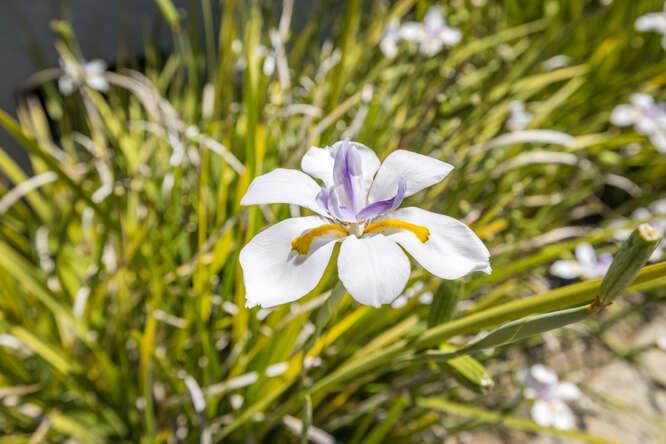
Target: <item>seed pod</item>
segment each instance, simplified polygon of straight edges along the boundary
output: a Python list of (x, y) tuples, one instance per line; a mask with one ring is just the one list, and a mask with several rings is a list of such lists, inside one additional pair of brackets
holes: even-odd
[(642, 224), (634, 230), (629, 238), (622, 244), (602, 282), (600, 296), (594, 304), (595, 309), (600, 309), (608, 305), (616, 298), (622, 294), (633, 281), (641, 267), (646, 263), (658, 245), (662, 237), (658, 231), (648, 224)]

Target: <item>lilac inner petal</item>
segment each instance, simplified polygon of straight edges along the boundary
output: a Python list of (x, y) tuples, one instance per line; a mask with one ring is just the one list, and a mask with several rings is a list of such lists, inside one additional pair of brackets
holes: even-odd
[(328, 188), (323, 188), (316, 198), (317, 202), (328, 212), (331, 217), (341, 220), (351, 222), (356, 221), (356, 216), (353, 211), (339, 203), (334, 187), (330, 187)]
[(606, 253), (599, 256), (597, 260), (597, 265), (601, 270), (605, 271), (611, 264), (613, 260), (613, 256), (610, 254)]
[(371, 203), (364, 208), (357, 214), (357, 218), (360, 220), (368, 219), (376, 217), (384, 213), (397, 209), (401, 204), (404, 199), (406, 191), (406, 183), (405, 179), (401, 177), (398, 182), (397, 192), (395, 196), (391, 198)]
[(357, 149), (347, 141), (340, 146), (335, 158), (333, 174), (335, 186), (341, 206), (355, 213), (359, 211), (364, 203), (365, 199), (362, 184), (362, 164), (361, 156)]

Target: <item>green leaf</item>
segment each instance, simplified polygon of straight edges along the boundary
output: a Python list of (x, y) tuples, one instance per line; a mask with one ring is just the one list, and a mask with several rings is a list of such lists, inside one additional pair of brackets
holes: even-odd
[[(451, 369), (463, 383), (471, 384), (475, 389), (487, 389), (493, 386), (494, 382), (490, 374), (480, 362), (470, 356), (460, 356), (446, 361), (442, 364)], [(450, 352), (455, 351), (455, 347), (445, 344), (439, 347), (442, 352)]]
[(454, 316), (462, 288), (462, 280), (456, 281), (442, 281), (439, 287), (433, 296), (433, 300), (430, 308), (428, 320), (428, 326), (431, 327), (451, 320)]
[(493, 330), (482, 338), (457, 350), (450, 350), (429, 352), (425, 354), (424, 359), (436, 359), (447, 360), (459, 356), (485, 349), (499, 346), (514, 342), (577, 322), (587, 318), (592, 312), (591, 306), (584, 306), (571, 309), (558, 311), (544, 314), (531, 316), (507, 323)]

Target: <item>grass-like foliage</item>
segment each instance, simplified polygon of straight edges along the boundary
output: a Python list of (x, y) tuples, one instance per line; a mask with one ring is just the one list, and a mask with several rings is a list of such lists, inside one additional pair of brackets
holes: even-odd
[[(168, 0), (157, 1), (176, 48), (165, 56), (148, 43), (142, 64), (126, 59), (104, 74), (108, 89), (83, 82), (68, 96), (58, 90), (59, 68), (46, 71), (32, 79), (35, 93), (22, 97), (16, 119), (0, 112), (0, 124), (29, 152), (31, 173), (24, 172), (0, 149), (0, 251), (0, 442), (207, 442), (327, 442), (331, 435), (341, 442), (361, 443), (438, 441), (479, 426), (547, 433), (593, 442), (603, 440), (584, 432), (542, 427), (527, 419), (523, 402), (504, 388), (492, 396), (494, 376), (519, 369), (515, 351), (539, 347), (542, 333), (582, 320), (598, 333), (604, 316), (619, 312), (621, 303), (602, 310), (599, 281), (565, 282), (548, 277), (549, 264), (570, 254), (582, 240), (615, 255), (617, 221), (646, 206), (666, 193), (666, 159), (644, 134), (609, 124), (612, 109), (639, 91), (658, 97), (666, 82), (666, 61), (658, 33), (637, 33), (633, 24), (640, 15), (662, 9), (661, 1), (452, 1), (441, 4), (448, 23), (463, 32), (459, 43), (427, 57), (409, 42), (401, 42), (396, 58), (384, 57), (379, 46), (390, 21), (421, 20), (431, 3), (417, 0), (322, 2), (298, 30), (290, 25), (292, 12), (305, 1), (268, 2), (224, 0), (219, 21), (212, 16), (216, 1), (191, 2), (191, 10), (177, 11)], [(439, 280), (414, 267), (405, 299), (379, 308), (358, 305), (337, 283), (333, 262), (316, 289), (299, 301), (269, 310), (246, 307), (238, 252), (257, 232), (299, 210), (282, 205), (245, 208), (238, 204), (253, 177), (277, 167), (297, 168), (305, 149), (351, 138), (375, 149), (380, 158), (399, 147), (436, 157), (456, 167), (443, 183), (409, 199), (410, 203), (466, 221), (490, 249), (493, 271), (453, 282)], [(619, 289), (641, 293), (626, 310), (641, 310), (664, 296), (665, 264), (647, 265)], [(53, 23), (59, 55), (74, 66), (84, 60), (68, 23)], [(525, 129), (511, 131), (507, 124), (514, 100), (524, 102), (532, 118)], [(475, 344), (473, 335), (501, 327), (484, 341)]]

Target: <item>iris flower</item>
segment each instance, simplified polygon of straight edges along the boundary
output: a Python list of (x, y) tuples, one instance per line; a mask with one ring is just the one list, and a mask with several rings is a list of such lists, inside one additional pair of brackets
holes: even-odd
[(86, 85), (91, 88), (98, 91), (104, 92), (108, 90), (109, 84), (104, 75), (107, 68), (106, 63), (102, 60), (94, 60), (78, 64), (71, 60), (62, 57), (59, 62), (63, 71), (63, 75), (58, 80), (58, 85), (60, 92), (64, 95), (69, 95), (74, 92), (76, 88)]
[(444, 46), (455, 46), (461, 39), (462, 35), (459, 29), (448, 26), (442, 12), (441, 8), (434, 6), (428, 10), (422, 22), (407, 22), (402, 25), (399, 32), (401, 38), (408, 41), (416, 42), (419, 46), (419, 50), (425, 55), (431, 57), (440, 52)]
[(572, 429), (575, 425), (575, 417), (566, 402), (578, 399), (582, 393), (574, 383), (560, 381), (555, 373), (544, 365), (536, 364), (530, 368), (521, 370), (517, 376), (525, 386), (524, 393), (526, 398), (534, 401), (531, 410), (532, 419), (541, 426), (550, 426), (560, 429)]
[(565, 279), (572, 279), (581, 277), (585, 279), (593, 279), (603, 277), (608, 270), (612, 262), (612, 255), (608, 254), (597, 255), (591, 245), (587, 243), (581, 243), (576, 246), (575, 253), (575, 260), (559, 260), (553, 263), (550, 269), (550, 273), (555, 276)]
[(630, 104), (622, 104), (615, 107), (612, 112), (610, 119), (612, 124), (621, 127), (633, 125), (638, 133), (648, 136), (652, 144), (661, 152), (666, 152), (666, 104), (662, 103), (655, 103), (654, 98), (647, 94), (640, 93), (634, 94), (630, 97)]
[(404, 150), (393, 151), (381, 165), (373, 150), (359, 143), (343, 140), (325, 148), (313, 147), (303, 156), (300, 170), (279, 168), (254, 179), (241, 201), (241, 205), (286, 203), (309, 209), (317, 215), (286, 219), (257, 234), (240, 252), (240, 263), (243, 270), (246, 293), (246, 305), (268, 307), (294, 301), (311, 291), (320, 280), (330, 260), (336, 243), (341, 242), (337, 263), (339, 278), (350, 295), (360, 303), (375, 306), (391, 303), (403, 291), (410, 274), (410, 262), (403, 249), (432, 274), (445, 279), (456, 279), (475, 271), (490, 272), (489, 252), (472, 230), (456, 219), (414, 207), (399, 208), (404, 199), (443, 180), (454, 167), (434, 158)]

